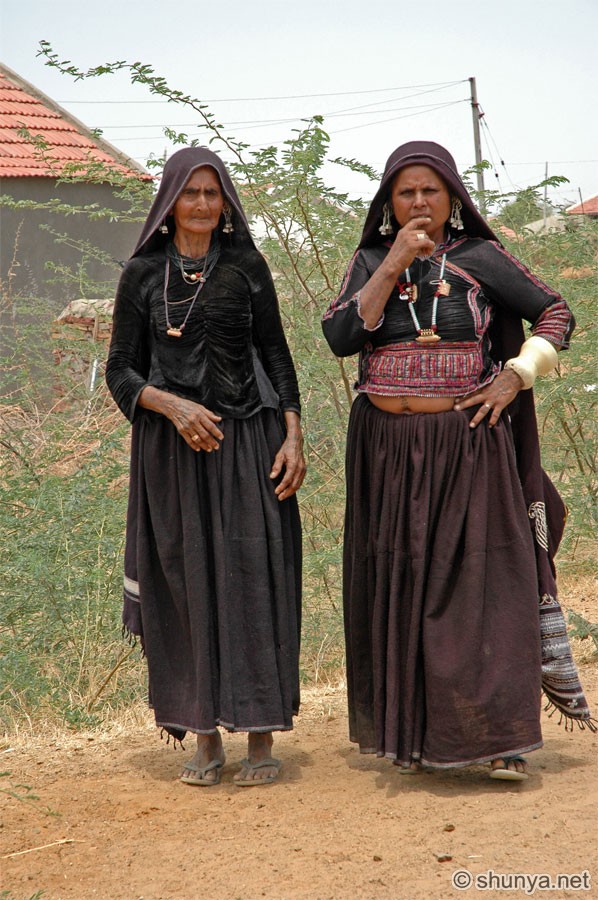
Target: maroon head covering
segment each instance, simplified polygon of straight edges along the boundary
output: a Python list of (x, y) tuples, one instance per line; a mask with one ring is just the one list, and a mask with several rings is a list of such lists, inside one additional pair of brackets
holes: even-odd
[(464, 224), (464, 234), (470, 237), (479, 237), (499, 241), (479, 212), (460, 177), (453, 157), (445, 148), (433, 142), (425, 141), (414, 141), (402, 145), (393, 152), (387, 161), (380, 186), (371, 203), (365, 223), (359, 247), (369, 247), (386, 242), (389, 238), (380, 234), (379, 229), (382, 222), (384, 204), (389, 199), (394, 178), (401, 169), (410, 165), (425, 165), (434, 170), (444, 181), (451, 195), (458, 198), (462, 204), (461, 216)]
[[(224, 196), (230, 205), (232, 214), (233, 233), (222, 235), (223, 215), (218, 226), (221, 241), (224, 245), (255, 247), (243, 209), (229, 174), (222, 160), (210, 149), (203, 147), (186, 147), (174, 153), (165, 164), (159, 188), (134, 251), (132, 257), (153, 252), (163, 247), (172, 239), (175, 229), (173, 217), (170, 213), (175, 202), (193, 172), (203, 166), (209, 166), (215, 170), (219, 178)], [(161, 233), (159, 229), (164, 223), (168, 226), (168, 234)]]

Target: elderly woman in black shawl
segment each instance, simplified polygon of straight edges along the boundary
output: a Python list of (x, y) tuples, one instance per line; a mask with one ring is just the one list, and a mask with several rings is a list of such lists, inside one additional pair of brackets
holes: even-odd
[[(490, 763), (492, 777), (518, 781), (527, 777), (524, 754), (541, 746), (540, 688), (567, 719), (593, 727), (570, 654), (562, 615), (557, 599), (552, 560), (562, 533), (565, 508), (541, 469), (531, 387), (536, 376), (555, 368), (558, 350), (566, 348), (575, 322), (565, 302), (504, 249), (475, 207), (447, 150), (432, 142), (412, 142), (399, 147), (389, 159), (367, 217), (360, 245), (349, 266), (340, 293), (324, 315), (323, 330), (334, 353), (342, 357), (359, 353), (358, 395), (351, 411), (347, 443), (347, 498), (344, 559), (344, 597), (350, 737), (362, 750), (392, 759), (407, 774), (423, 767), (448, 768)], [(525, 341), (521, 318), (532, 324), (532, 336)]]
[(121, 411), (133, 423), (130, 488), (126, 536), (124, 626), (129, 635), (140, 635), (148, 664), (150, 701), (158, 725), (179, 741), (188, 730), (197, 735), (197, 752), (182, 772), (183, 783), (208, 786), (217, 784), (225, 758), (219, 726), (233, 732), (248, 732), (248, 754), (235, 778), (236, 785), (261, 785), (275, 781), (281, 763), (272, 756), (272, 731), (290, 730), (299, 705), (299, 661), (301, 536), (296, 496), (305, 475), (297, 379), (283, 330), (275, 290), (267, 264), (256, 248), (234, 186), (220, 158), (206, 148), (184, 148), (168, 159), (159, 189), (136, 248), (121, 277), (115, 304), (113, 333), (107, 368), (107, 383)]

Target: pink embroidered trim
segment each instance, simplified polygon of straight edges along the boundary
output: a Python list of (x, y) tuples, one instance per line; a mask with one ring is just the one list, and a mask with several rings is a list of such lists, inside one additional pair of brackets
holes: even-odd
[(532, 329), (533, 334), (544, 338), (552, 343), (558, 348), (567, 343), (567, 337), (571, 319), (571, 315), (569, 310), (565, 301), (561, 300), (553, 304), (545, 310), (536, 321)]
[[(462, 396), (481, 388), (480, 376), (483, 370), (483, 358), (481, 344), (477, 342), (439, 343), (423, 350), (421, 345), (414, 341), (388, 345), (372, 351), (363, 361), (361, 382), (358, 386), (357, 391), (393, 396), (401, 395), (434, 396)], [(491, 381), (501, 368), (496, 365), (485, 383)]]
[(323, 316), (323, 321), (332, 318), (334, 314), (346, 308), (350, 305), (355, 302), (355, 297), (351, 297), (344, 301), (343, 303), (339, 303), (335, 300), (329, 307), (326, 311)]
[(361, 291), (358, 291), (351, 299), (355, 301), (356, 305), (357, 313), (363, 324), (364, 329), (371, 332), (375, 331), (380, 328), (384, 321), (385, 317), (383, 313), (376, 324), (370, 329), (366, 324), (364, 318), (361, 311)]
[(499, 244), (493, 241), (489, 242), (494, 246), (499, 253), (504, 256), (512, 263), (536, 286), (540, 288), (549, 295), (556, 298), (557, 300), (560, 299), (560, 295), (539, 278), (529, 271), (525, 265)]
[(359, 251), (356, 251), (353, 256), (345, 274), (339, 293), (329, 306), (323, 316), (323, 321), (332, 318), (336, 312), (344, 309), (354, 301), (355, 295), (341, 303), (339, 301), (348, 283), (358, 255)]
[(467, 292), (467, 300), (474, 324), (476, 334), (480, 339), (484, 335), (490, 325), (491, 313), (489, 306), (483, 316), (477, 301), (477, 297), (480, 290), (480, 284), (468, 273), (447, 260), (446, 269), (453, 272), (462, 278), (470, 286)]

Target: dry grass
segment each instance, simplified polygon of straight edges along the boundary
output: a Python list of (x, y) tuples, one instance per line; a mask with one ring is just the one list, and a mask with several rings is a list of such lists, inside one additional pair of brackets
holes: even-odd
[[(102, 712), (102, 722), (95, 728), (79, 730), (69, 729), (50, 714), (33, 718), (25, 718), (15, 722), (13, 730), (0, 739), (0, 754), (8, 762), (8, 753), (39, 744), (40, 738), (49, 746), (66, 749), (85, 746), (86, 742), (108, 743), (121, 738), (125, 740), (132, 731), (146, 730), (149, 740), (155, 738), (155, 726), (152, 713), (142, 701), (124, 708), (112, 709), (107, 703)], [(301, 719), (306, 722), (330, 720), (346, 715), (346, 683), (343, 669), (340, 665), (335, 668), (327, 667), (313, 668), (309, 673), (312, 677), (302, 687)], [(586, 575), (578, 576), (568, 575), (560, 579), (561, 600), (566, 617), (569, 611), (576, 612), (590, 622), (598, 623), (598, 584), (596, 578)], [(592, 640), (571, 637), (572, 651), (584, 682), (584, 670), (589, 675), (595, 668), (598, 655)]]

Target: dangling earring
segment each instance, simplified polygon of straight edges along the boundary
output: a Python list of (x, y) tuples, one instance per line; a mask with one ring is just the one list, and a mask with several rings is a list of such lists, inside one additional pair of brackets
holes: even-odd
[(453, 197), (449, 221), (450, 225), (459, 230), (464, 230), (464, 225), (461, 215), (462, 203), (457, 197)]
[(382, 225), (378, 228), (379, 232), (383, 235), (389, 235), (393, 233), (393, 229), (391, 221), (391, 208), (390, 203), (388, 200), (383, 207), (383, 218)]
[(223, 207), (223, 212), (225, 220), (225, 223), (221, 231), (226, 234), (230, 234), (234, 232), (234, 229), (232, 221), (232, 210), (229, 204), (225, 203)]
[(166, 223), (166, 219), (165, 218), (160, 226), (159, 225), (158, 231), (162, 234), (168, 234), (168, 227)]

